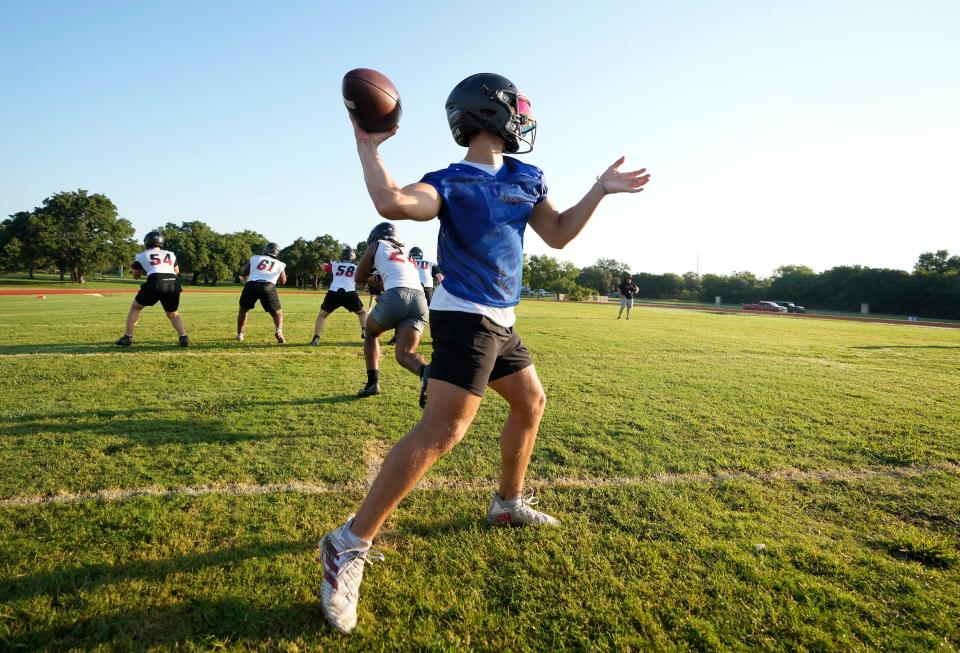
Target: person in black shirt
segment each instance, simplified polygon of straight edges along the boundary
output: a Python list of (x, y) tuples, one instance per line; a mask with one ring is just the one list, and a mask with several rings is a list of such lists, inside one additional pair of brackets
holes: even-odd
[(621, 283), (618, 288), (622, 298), (620, 305), (620, 310), (617, 318), (619, 320), (625, 308), (627, 312), (626, 320), (630, 320), (630, 311), (633, 307), (634, 297), (638, 290), (634, 284), (630, 275), (624, 275)]

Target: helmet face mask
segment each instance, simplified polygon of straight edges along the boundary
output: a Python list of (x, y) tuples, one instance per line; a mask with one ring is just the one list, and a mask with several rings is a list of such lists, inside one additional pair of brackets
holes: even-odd
[(532, 151), (536, 136), (536, 121), (533, 117), (530, 100), (522, 95), (514, 84), (506, 78), (492, 73), (481, 73), (470, 76), (458, 84), (447, 99), (446, 108), (449, 126), (454, 139), (459, 145), (467, 147), (472, 137), (480, 131), (486, 131), (498, 136), (504, 140), (506, 152), (521, 154)]
[(367, 244), (370, 245), (379, 240), (389, 240), (399, 247), (403, 247), (403, 243), (399, 240), (399, 236), (396, 228), (391, 222), (383, 222), (376, 225), (371, 231), (367, 240)]
[(144, 242), (145, 247), (149, 248), (162, 247), (164, 243), (164, 238), (161, 232), (157, 230), (153, 230), (145, 235)]
[(280, 253), (280, 249), (278, 243), (270, 242), (264, 247), (263, 251), (263, 255), (272, 257), (276, 258)]

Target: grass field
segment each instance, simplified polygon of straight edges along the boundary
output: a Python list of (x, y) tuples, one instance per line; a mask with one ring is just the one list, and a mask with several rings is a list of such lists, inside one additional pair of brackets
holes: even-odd
[(491, 531), (483, 518), (497, 472), (499, 431), (506, 405), (491, 392), (463, 443), (441, 462), (393, 517), (377, 545), (387, 560), (368, 569), (362, 589), (360, 625), (348, 639), (321, 623), (315, 541), (355, 508), (380, 455), (417, 419), (417, 380), (394, 363), (390, 346), (382, 366), (383, 396), (360, 401), (352, 398), (366, 377), (356, 319), (340, 311), (329, 320), (323, 348), (306, 347), (322, 294), (285, 296), (288, 346), (274, 344), (268, 316), (255, 311), (245, 344), (234, 343), (236, 294), (187, 293), (181, 309), (194, 345), (183, 351), (159, 308), (144, 311), (133, 349), (115, 349), (131, 295), (0, 297), (0, 646), (12, 650), (110, 649), (423, 650), (696, 649), (958, 649), (960, 640), (960, 331), (655, 309), (638, 310), (633, 321), (615, 321), (615, 306), (527, 302), (517, 325), (538, 366), (549, 400), (528, 482), (540, 490), (542, 507), (564, 521), (560, 530)]

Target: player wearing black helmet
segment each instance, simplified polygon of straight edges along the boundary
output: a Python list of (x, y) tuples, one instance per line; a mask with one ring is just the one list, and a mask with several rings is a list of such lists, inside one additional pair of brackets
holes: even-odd
[(316, 319), (314, 334), (310, 344), (318, 347), (327, 317), (338, 308), (342, 307), (357, 315), (361, 328), (361, 339), (365, 338), (366, 321), (368, 315), (356, 290), (356, 280), (355, 275), (357, 267), (355, 251), (351, 247), (347, 246), (342, 249), (339, 262), (327, 262), (324, 266), (324, 271), (332, 274), (332, 281)]
[(417, 267), (420, 281), (424, 291), (428, 306), (430, 306), (434, 292), (435, 281), (438, 285), (443, 279), (442, 272), (436, 263), (424, 259), (422, 250), (418, 247), (413, 247), (410, 251), (410, 257)]
[(427, 317), (427, 305), (414, 263), (405, 251), (395, 226), (387, 221), (374, 226), (367, 239), (368, 245), (363, 257), (357, 266), (356, 275), (358, 282), (366, 282), (375, 268), (383, 282), (383, 293), (367, 320), (367, 328), (364, 349), (368, 382), (357, 394), (361, 397), (379, 394), (379, 370), (380, 348), (378, 336), (385, 331), (396, 328), (395, 358), (401, 366), (422, 377), (427, 362), (416, 352)]
[(237, 321), (237, 342), (244, 340), (249, 311), (260, 301), (262, 308), (272, 316), (275, 326), (275, 337), (279, 344), (285, 344), (283, 332), (283, 314), (280, 300), (276, 290), (276, 285), (285, 285), (287, 278), (285, 270), (286, 264), (278, 259), (280, 248), (277, 243), (271, 242), (264, 247), (262, 255), (253, 255), (240, 272), (239, 277), (248, 279), (239, 299), (240, 306)]
[(639, 192), (650, 179), (645, 170), (621, 172), (622, 156), (598, 176), (577, 204), (561, 212), (550, 201), (542, 170), (503, 154), (530, 152), (537, 132), (529, 101), (510, 80), (486, 72), (468, 77), (454, 88), (445, 105), (453, 140), (468, 150), (463, 160), (424, 176), (420, 182), (400, 187), (389, 174), (377, 147), (397, 132), (366, 133), (354, 123), (355, 138), (367, 188), (377, 212), (386, 219), (427, 221), (439, 217), (438, 259), (445, 275), (430, 308), (433, 353), (428, 375), (428, 398), (421, 420), (388, 452), (377, 477), (353, 519), (327, 534), (319, 544), (324, 570), (320, 599), (326, 620), (346, 633), (355, 626), (364, 561), (375, 556), (369, 546), (387, 518), (439, 457), (459, 443), (477, 413), (484, 390), (489, 386), (508, 402), (509, 413), (500, 435), (501, 467), (498, 491), (494, 494), (486, 517), (491, 525), (556, 525), (557, 519), (536, 510), (521, 490), (547, 399), (531, 359), (514, 328), (521, 283), (524, 233), (528, 225), (551, 247), (562, 248), (580, 233), (606, 194)]
[(156, 230), (148, 233), (144, 239), (145, 250), (137, 254), (130, 267), (134, 278), (138, 279), (146, 275), (146, 281), (142, 285), (130, 307), (127, 318), (125, 333), (115, 344), (119, 346), (130, 346), (133, 342), (133, 334), (140, 317), (140, 313), (145, 306), (153, 306), (159, 301), (172, 325), (178, 333), (180, 346), (187, 347), (189, 343), (178, 309), (182, 290), (178, 279), (179, 267), (176, 263), (176, 255), (171, 251), (162, 249), (164, 242), (163, 234)]

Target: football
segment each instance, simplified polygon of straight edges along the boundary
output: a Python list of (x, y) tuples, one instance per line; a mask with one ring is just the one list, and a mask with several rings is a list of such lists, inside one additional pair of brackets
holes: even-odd
[(378, 273), (374, 272), (368, 277), (366, 282), (369, 289), (373, 290), (376, 292), (383, 292), (383, 282), (382, 278)]
[(361, 128), (368, 132), (384, 132), (393, 129), (399, 122), (402, 110), (399, 94), (391, 81), (383, 74), (372, 69), (358, 68), (347, 72), (342, 81), (342, 95), (345, 106)]

